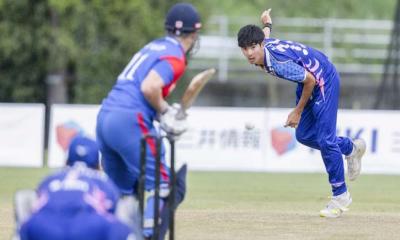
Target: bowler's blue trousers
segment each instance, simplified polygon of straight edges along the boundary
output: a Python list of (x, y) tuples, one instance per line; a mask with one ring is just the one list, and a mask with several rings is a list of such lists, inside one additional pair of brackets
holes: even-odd
[[(338, 106), (340, 90), (340, 80), (337, 72), (334, 70), (325, 76), (323, 88), (319, 86), (314, 89), (313, 98), (307, 104), (303, 112), (298, 126), (296, 130), (296, 138), (301, 143), (312, 148), (320, 150), (327, 172), (329, 176), (329, 181), (332, 187), (333, 196), (339, 195), (347, 191), (345, 182), (343, 158), (342, 154), (346, 155), (350, 154), (353, 148), (352, 141), (346, 137), (338, 137), (336, 134), (336, 127)], [(297, 101), (300, 99), (303, 85), (299, 84), (297, 91)]]

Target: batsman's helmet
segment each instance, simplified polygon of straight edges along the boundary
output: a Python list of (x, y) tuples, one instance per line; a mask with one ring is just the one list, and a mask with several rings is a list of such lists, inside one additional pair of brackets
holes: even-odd
[(87, 166), (94, 169), (98, 169), (99, 167), (99, 149), (97, 143), (93, 140), (87, 137), (80, 135), (78, 135), (72, 139), (69, 146), (68, 153), (68, 157), (66, 163), (67, 165), (71, 166), (76, 162), (81, 161), (79, 162), (84, 162)]
[(165, 28), (168, 32), (178, 36), (182, 34), (195, 32), (201, 28), (201, 23), (200, 16), (195, 7), (188, 3), (178, 3), (170, 8), (166, 16), (165, 23)]

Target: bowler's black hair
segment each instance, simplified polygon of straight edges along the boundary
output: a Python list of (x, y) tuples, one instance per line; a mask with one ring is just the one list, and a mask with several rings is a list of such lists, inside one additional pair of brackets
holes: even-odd
[(246, 25), (240, 29), (237, 35), (238, 42), (238, 46), (242, 48), (248, 47), (253, 45), (256, 44), (261, 44), (263, 41), (265, 37), (264, 33), (261, 28), (255, 25)]

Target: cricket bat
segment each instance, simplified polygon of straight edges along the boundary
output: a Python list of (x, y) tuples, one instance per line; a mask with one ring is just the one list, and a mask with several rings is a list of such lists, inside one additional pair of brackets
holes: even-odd
[(182, 97), (181, 100), (180, 105), (181, 103), (181, 109), (179, 113), (177, 114), (177, 118), (184, 118), (186, 115), (186, 110), (191, 107), (191, 106), (197, 97), (198, 95), (205, 85), (211, 78), (214, 74), (215, 74), (216, 70), (215, 68), (211, 68), (201, 72), (194, 76), (189, 84)]

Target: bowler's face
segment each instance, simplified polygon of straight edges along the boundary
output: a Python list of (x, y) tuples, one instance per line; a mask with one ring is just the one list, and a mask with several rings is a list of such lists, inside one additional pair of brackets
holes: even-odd
[(262, 44), (254, 44), (252, 45), (247, 47), (241, 48), (243, 55), (246, 57), (250, 64), (264, 65), (264, 50), (262, 46)]

